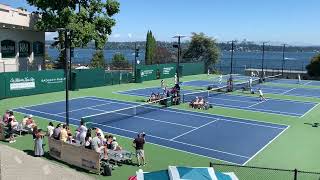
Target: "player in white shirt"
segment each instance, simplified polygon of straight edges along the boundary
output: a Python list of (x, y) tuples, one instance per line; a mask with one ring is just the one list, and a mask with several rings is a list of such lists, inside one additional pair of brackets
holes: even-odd
[(302, 83), (301, 82), (301, 78), (299, 73), (298, 75), (298, 84)]
[(161, 84), (160, 85), (161, 89), (164, 89), (165, 87), (164, 80), (161, 80)]
[(261, 89), (261, 88), (258, 89), (260, 101), (264, 101), (262, 100), (266, 101), (266, 100)]
[(249, 88), (251, 94), (252, 92), (252, 83), (253, 81), (251, 76), (249, 79)]
[(222, 83), (223, 76), (221, 74), (219, 77), (219, 84), (223, 84)]
[(174, 83), (176, 84), (180, 83), (178, 81), (178, 76), (176, 72), (174, 78)]

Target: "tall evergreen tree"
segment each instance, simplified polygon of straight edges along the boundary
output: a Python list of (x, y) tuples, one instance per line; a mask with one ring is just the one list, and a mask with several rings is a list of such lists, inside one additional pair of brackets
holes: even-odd
[(153, 37), (155, 36), (153, 36), (151, 31), (148, 31), (146, 41), (146, 45), (145, 58), (145, 62), (148, 66), (149, 65), (154, 63), (154, 59), (156, 51), (156, 47), (157, 47), (155, 38)]

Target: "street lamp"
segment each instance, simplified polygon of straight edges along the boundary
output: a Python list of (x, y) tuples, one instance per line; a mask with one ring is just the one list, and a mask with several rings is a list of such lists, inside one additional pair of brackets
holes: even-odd
[[(64, 33), (64, 50), (65, 68), (65, 91), (66, 97), (65, 102), (66, 107), (65, 111), (66, 115), (66, 124), (69, 125), (69, 78), (71, 75), (71, 52), (70, 55), (70, 75), (68, 75), (69, 71), (68, 69), (69, 67), (69, 63), (67, 57), (67, 52), (68, 44), (72, 45), (71, 44), (71, 37), (70, 40), (69, 44), (68, 42), (68, 29), (64, 28), (59, 28), (56, 30), (61, 31), (65, 32)], [(70, 79), (71, 81), (71, 78)]]
[(283, 50), (282, 48), (283, 52), (282, 66), (282, 77), (284, 77), (284, 72), (285, 58), (285, 50), (286, 44), (283, 44)]
[(261, 76), (261, 80), (265, 79), (264, 78), (264, 62), (265, 56), (264, 58), (265, 54), (265, 44), (268, 42), (263, 42), (262, 45), (262, 67)]
[(181, 38), (187, 37), (188, 36), (179, 35), (175, 35), (177, 36), (173, 36), (173, 38), (177, 38), (178, 40), (178, 45), (173, 45), (173, 47), (178, 49), (178, 57), (176, 70), (177, 76), (177, 81), (178, 85), (180, 81), (179, 78), (179, 67), (180, 63), (181, 49)]

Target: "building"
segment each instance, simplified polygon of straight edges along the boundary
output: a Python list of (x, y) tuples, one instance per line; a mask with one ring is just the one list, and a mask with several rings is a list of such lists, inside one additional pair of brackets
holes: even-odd
[(35, 70), (39, 70), (43, 69), (44, 65), (45, 37), (45, 32), (39, 32), (34, 29), (35, 22), (38, 20), (38, 16), (32, 13), (20, 9), (16, 9), (4, 4), (0, 4), (0, 68), (0, 72), (24, 71)]

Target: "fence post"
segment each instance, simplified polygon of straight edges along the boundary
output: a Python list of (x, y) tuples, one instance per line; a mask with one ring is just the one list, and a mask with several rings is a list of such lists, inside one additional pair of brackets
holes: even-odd
[(294, 169), (294, 180), (297, 180), (297, 176), (298, 170), (296, 169)]

